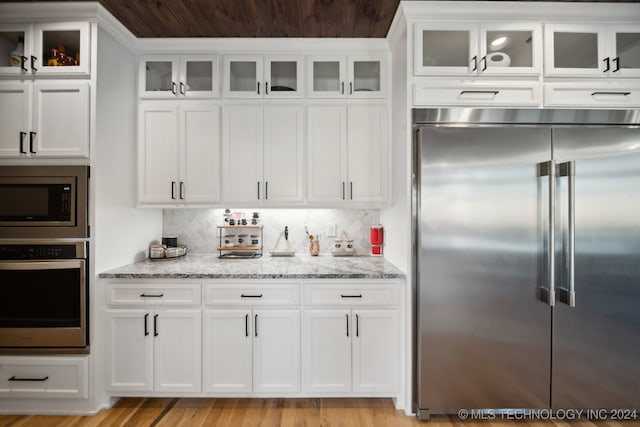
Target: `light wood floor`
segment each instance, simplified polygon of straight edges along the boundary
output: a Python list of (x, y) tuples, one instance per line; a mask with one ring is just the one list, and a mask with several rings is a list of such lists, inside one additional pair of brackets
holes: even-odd
[(573, 427), (591, 427), (595, 426), (618, 427), (640, 426), (640, 422), (606, 422), (594, 423), (587, 421), (571, 422), (544, 422), (490, 421), (463, 422), (454, 416), (437, 416), (427, 423), (422, 423), (414, 417), (407, 417), (404, 412), (395, 410), (391, 399), (182, 399), (156, 399), (126, 398), (120, 400), (112, 409), (102, 411), (94, 416), (36, 416), (0, 415), (0, 427), (74, 427), (78, 426), (131, 427), (163, 426), (170, 427), (251, 427), (255, 426), (266, 427), (288, 426), (293, 427), (403, 427), (407, 426), (440, 427), (467, 426), (487, 427), (491, 426), (536, 427), (568, 426)]

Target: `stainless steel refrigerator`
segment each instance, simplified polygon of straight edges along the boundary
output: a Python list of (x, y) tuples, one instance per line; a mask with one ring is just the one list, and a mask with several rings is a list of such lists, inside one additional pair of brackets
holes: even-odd
[(454, 413), (463, 408), (509, 410), (521, 408), (581, 409), (640, 408), (640, 127), (640, 111), (439, 109), (414, 111), (413, 177), (415, 334), (414, 338), (415, 408), (420, 419), (436, 413)]

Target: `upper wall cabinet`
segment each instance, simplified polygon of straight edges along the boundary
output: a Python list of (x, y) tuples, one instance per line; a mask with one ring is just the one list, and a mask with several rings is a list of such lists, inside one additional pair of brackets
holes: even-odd
[(224, 57), (224, 77), (223, 92), (225, 98), (299, 98), (303, 97), (302, 76), (302, 67), (303, 61), (301, 56), (291, 55), (229, 55)]
[(612, 77), (640, 77), (640, 26), (628, 25), (572, 25), (550, 24), (545, 26), (545, 75), (550, 76)]
[(356, 55), (352, 56), (330, 55), (315, 55), (307, 57), (307, 95), (311, 98), (385, 98), (387, 94), (387, 58), (382, 55)]
[(145, 56), (141, 58), (139, 74), (139, 89), (141, 98), (163, 98), (167, 99), (194, 98), (218, 98), (219, 76), (218, 56), (214, 55), (169, 56), (165, 55), (157, 56)]
[(89, 62), (90, 30), (89, 22), (69, 22), (67, 23), (14, 24), (3, 24), (0, 28), (0, 75), (5, 76), (71, 75), (76, 76), (89, 74), (90, 70)]
[(530, 23), (509, 24), (505, 23), (491, 23), (480, 25), (458, 22), (452, 23), (431, 22), (415, 24), (414, 57), (414, 75), (467, 76), (489, 75), (496, 76), (529, 75), (539, 75), (542, 69), (542, 32), (540, 24)]

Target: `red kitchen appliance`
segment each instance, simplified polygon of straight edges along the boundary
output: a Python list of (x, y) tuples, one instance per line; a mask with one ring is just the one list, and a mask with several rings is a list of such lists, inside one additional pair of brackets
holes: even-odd
[(384, 229), (382, 225), (375, 225), (370, 227), (370, 236), (371, 254), (376, 256), (380, 256), (383, 254), (384, 234)]

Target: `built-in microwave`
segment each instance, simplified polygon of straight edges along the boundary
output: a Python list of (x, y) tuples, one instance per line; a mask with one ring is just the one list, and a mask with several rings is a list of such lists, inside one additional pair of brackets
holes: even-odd
[(0, 239), (5, 238), (89, 238), (88, 209), (88, 190), (89, 166), (0, 166)]

